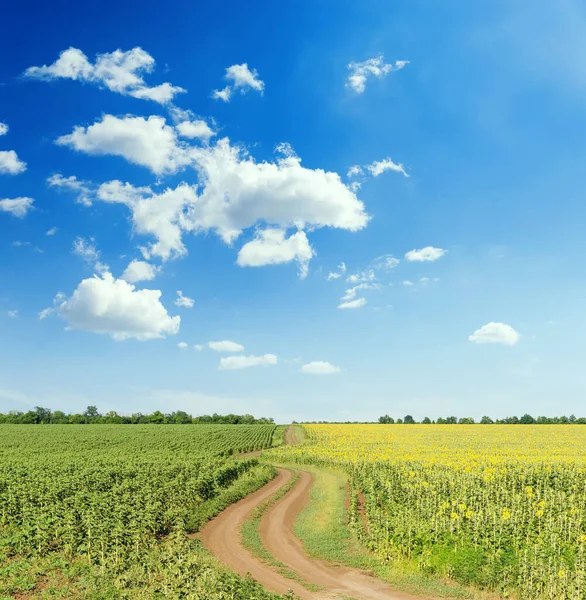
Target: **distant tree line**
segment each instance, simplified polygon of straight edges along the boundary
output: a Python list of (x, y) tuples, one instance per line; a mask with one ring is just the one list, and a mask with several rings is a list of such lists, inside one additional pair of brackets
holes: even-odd
[[(577, 418), (575, 415), (556, 417), (539, 416), (535, 418), (529, 414), (525, 414), (521, 417), (514, 416), (501, 419), (493, 419), (484, 415), (478, 423), (481, 424), (586, 424), (586, 417)], [(475, 418), (469, 417), (462, 417), (451, 416), (444, 418), (441, 417), (436, 420), (432, 420), (427, 416), (419, 423), (424, 424), (476, 424)], [(407, 415), (402, 419), (394, 419), (388, 415), (384, 415), (378, 418), (378, 423), (383, 424), (414, 424), (418, 423), (411, 415)]]
[(114, 411), (110, 411), (105, 414), (100, 414), (96, 406), (88, 406), (83, 413), (67, 414), (60, 410), (53, 411), (47, 408), (39, 407), (27, 412), (12, 411), (6, 414), (0, 413), (0, 424), (252, 424), (271, 424), (275, 421), (271, 418), (256, 418), (250, 414), (240, 415), (233, 414), (221, 415), (215, 413), (211, 415), (193, 416), (183, 411), (177, 411), (170, 413), (164, 413), (158, 410), (150, 414), (144, 414), (139, 412), (129, 415), (121, 415)]

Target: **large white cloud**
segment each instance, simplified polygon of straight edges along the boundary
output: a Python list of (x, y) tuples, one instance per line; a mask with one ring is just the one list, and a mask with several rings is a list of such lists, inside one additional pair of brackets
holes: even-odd
[[(281, 229), (311, 227), (332, 227), (355, 231), (365, 227), (369, 219), (362, 202), (342, 182), (338, 174), (303, 167), (298, 157), (289, 155), (272, 162), (258, 163), (243, 150), (230, 144), (227, 138), (210, 147), (190, 148), (200, 180), (200, 187), (183, 183), (157, 194), (150, 187), (134, 187), (114, 180), (101, 185), (95, 196), (102, 201), (122, 203), (130, 208), (135, 232), (155, 236), (156, 242), (149, 246), (146, 257), (153, 255), (165, 260), (187, 253), (181, 237), (184, 232), (196, 232), (214, 231), (230, 244), (243, 230), (263, 222)], [(303, 249), (303, 235), (299, 235), (285, 245), (290, 249), (293, 244), (305, 257), (308, 253), (307, 248)]]
[(11, 214), (16, 217), (21, 218), (25, 217), (28, 212), (33, 208), (34, 199), (26, 197), (20, 197), (12, 199), (0, 199), (0, 212), (6, 212)]
[(70, 147), (78, 151), (96, 155), (111, 155), (123, 157), (132, 163), (146, 167), (158, 175), (174, 173), (189, 163), (190, 159), (186, 146), (179, 141), (174, 128), (166, 124), (165, 118), (158, 116), (143, 117), (133, 116), (118, 117), (107, 114), (99, 121), (88, 127), (76, 126), (71, 134), (61, 136), (56, 140), (56, 144)]
[(27, 163), (19, 159), (17, 153), (12, 150), (7, 151), (0, 151), (0, 174), (6, 174), (15, 175), (25, 171)]
[(165, 83), (152, 87), (146, 86), (142, 75), (153, 71), (155, 65), (155, 61), (152, 56), (139, 47), (126, 51), (117, 50), (111, 53), (97, 54), (95, 64), (90, 63), (86, 55), (79, 49), (71, 47), (61, 53), (59, 57), (53, 64), (39, 67), (34, 66), (26, 69), (24, 75), (28, 77), (49, 80), (60, 78), (91, 82), (104, 86), (114, 92), (143, 99), (149, 99), (162, 104), (170, 102), (177, 93), (184, 92), (182, 88)]
[(405, 255), (405, 259), (411, 262), (416, 262), (435, 261), (442, 257), (443, 255), (447, 253), (447, 250), (430, 246), (420, 249), (415, 249), (406, 253)]
[(227, 340), (223, 340), (221, 341), (212, 341), (208, 342), (208, 347), (213, 350), (219, 352), (235, 353), (240, 352), (244, 350), (244, 346), (240, 344), (233, 341)]
[(231, 82), (227, 86), (220, 90), (214, 90), (211, 97), (215, 99), (220, 99), (225, 102), (229, 102), (232, 96), (234, 91), (239, 91), (243, 94), (252, 89), (262, 94), (265, 86), (264, 82), (259, 78), (258, 73), (255, 69), (250, 70), (246, 62), (242, 64), (236, 64), (226, 68), (225, 79)]
[(161, 267), (159, 267), (147, 262), (135, 259), (130, 262), (126, 268), (121, 278), (130, 283), (135, 283), (141, 281), (149, 281), (154, 279), (161, 271)]
[(224, 357), (220, 359), (219, 369), (224, 370), (233, 370), (247, 368), (257, 366), (265, 366), (277, 364), (278, 360), (277, 355), (269, 354), (258, 356), (253, 355), (245, 356), (236, 356)]
[(512, 326), (499, 322), (490, 322), (474, 332), (469, 338), (470, 341), (481, 344), (488, 343), (497, 343), (511, 346), (517, 344), (521, 338), (519, 334)]
[(306, 278), (309, 262), (314, 254), (305, 232), (299, 231), (287, 238), (285, 230), (272, 228), (258, 231), (255, 238), (243, 246), (238, 253), (237, 264), (242, 267), (256, 267), (286, 263), (297, 260), (300, 268), (300, 278)]
[(58, 302), (54, 310), (68, 323), (69, 328), (109, 335), (117, 341), (129, 339), (148, 340), (176, 334), (180, 326), (180, 316), (171, 317), (160, 301), (161, 290), (136, 290), (134, 286), (121, 279), (115, 279), (109, 272), (102, 275), (82, 280), (70, 298)]
[(340, 372), (340, 368), (337, 366), (325, 361), (313, 361), (303, 365), (300, 369), (301, 372), (309, 374), (322, 375), (328, 375), (335, 374)]
[(381, 54), (380, 56), (368, 59), (361, 62), (351, 62), (348, 66), (350, 73), (345, 84), (355, 92), (359, 94), (363, 93), (366, 88), (366, 82), (369, 77), (374, 77), (380, 79), (384, 78), (390, 71), (397, 71), (405, 67), (410, 62), (405, 60), (396, 61), (395, 65), (384, 62), (384, 58)]

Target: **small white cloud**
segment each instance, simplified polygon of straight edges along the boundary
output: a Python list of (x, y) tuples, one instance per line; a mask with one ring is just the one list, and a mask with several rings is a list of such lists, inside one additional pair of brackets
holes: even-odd
[(413, 282), (409, 280), (404, 280), (403, 282), (402, 280), (402, 285), (408, 287), (409, 287), (413, 286)]
[(364, 93), (366, 86), (366, 82), (369, 77), (380, 79), (384, 78), (390, 71), (397, 71), (405, 67), (410, 62), (404, 60), (396, 61), (394, 66), (389, 63), (385, 63), (383, 55), (380, 56), (368, 59), (362, 62), (351, 62), (348, 66), (350, 73), (346, 82), (346, 87), (348, 87), (358, 94)]
[(121, 278), (130, 283), (135, 283), (141, 281), (149, 281), (154, 279), (160, 272), (161, 268), (145, 261), (137, 260), (135, 259), (128, 264)]
[(470, 341), (481, 344), (488, 343), (497, 343), (511, 346), (517, 344), (520, 339), (519, 333), (509, 325), (499, 322), (490, 322), (474, 332), (469, 338)]
[(356, 297), (359, 290), (365, 290), (380, 289), (380, 284), (365, 283), (361, 283), (350, 288), (346, 290), (344, 295), (341, 300), (343, 302), (348, 302)]
[(184, 121), (177, 124), (175, 128), (181, 137), (192, 139), (196, 138), (207, 141), (216, 134), (204, 120), (197, 120), (193, 121)]
[(278, 360), (277, 355), (269, 354), (258, 356), (253, 355), (247, 356), (235, 356), (225, 357), (220, 359), (219, 369), (224, 370), (233, 370), (247, 368), (257, 366), (265, 366), (277, 364)]
[(425, 285), (430, 282), (430, 279), (427, 277), (423, 277), (420, 279), (420, 283), (423, 285)]
[(364, 172), (361, 166), (357, 165), (352, 165), (349, 169), (347, 173), (347, 177), (352, 177), (360, 175), (362, 175)]
[(224, 340), (220, 341), (212, 341), (208, 342), (208, 347), (213, 350), (219, 352), (235, 353), (240, 352), (244, 350), (244, 346), (238, 343), (228, 340)]
[(40, 320), (44, 320), (54, 312), (54, 308), (49, 307), (42, 310), (38, 313), (39, 319)]
[(405, 255), (405, 259), (412, 262), (436, 261), (449, 251), (447, 250), (430, 246), (420, 249), (415, 249), (406, 253)]
[(7, 311), (7, 316), (11, 318), (15, 318), (18, 317), (19, 311), (17, 310), (11, 310)]
[(0, 151), (0, 174), (6, 174), (15, 175), (24, 172), (26, 169), (27, 163), (19, 159), (17, 153), (12, 150), (8, 151)]
[(178, 333), (180, 325), (180, 316), (170, 317), (160, 300), (162, 294), (160, 290), (136, 290), (134, 286), (123, 280), (114, 278), (109, 272), (99, 276), (82, 280), (69, 299), (57, 295), (55, 310), (67, 323), (70, 329), (81, 330), (110, 335), (114, 340), (119, 341), (130, 339), (145, 340), (160, 338)]
[(387, 171), (392, 171), (403, 174), (405, 177), (409, 177), (402, 164), (394, 163), (390, 157), (388, 157), (380, 161), (375, 161), (369, 165), (366, 166), (366, 169), (370, 172), (373, 177), (377, 177)]
[(400, 264), (400, 260), (396, 258), (389, 254), (385, 254), (375, 258), (372, 264), (374, 269), (391, 270), (396, 268)]
[(327, 276), (327, 280), (329, 281), (341, 278), (342, 276), (342, 274), (337, 272), (330, 272)]
[(88, 263), (92, 263), (98, 261), (100, 257), (100, 253), (97, 249), (94, 243), (93, 239), (87, 240), (81, 237), (77, 237), (73, 243), (73, 249), (74, 253), (80, 257)]
[(286, 231), (282, 229), (271, 228), (257, 231), (256, 236), (253, 240), (243, 245), (238, 254), (237, 264), (242, 267), (256, 267), (287, 263), (296, 260), (299, 264), (299, 274), (302, 279), (307, 276), (309, 262), (315, 254), (304, 231), (299, 231), (286, 239)]
[(4, 123), (0, 122), (0, 136), (6, 135), (9, 129), (8, 125)]
[(18, 218), (24, 218), (33, 207), (34, 199), (26, 197), (20, 197), (12, 199), (4, 199), (0, 200), (0, 212), (7, 212)]
[(147, 86), (143, 78), (143, 74), (152, 72), (156, 63), (152, 56), (139, 47), (126, 51), (117, 50), (111, 53), (97, 54), (95, 64), (90, 63), (87, 57), (81, 50), (71, 47), (61, 53), (59, 57), (52, 65), (39, 67), (29, 67), (23, 74), (27, 77), (48, 80), (63, 78), (94, 83), (105, 87), (111, 91), (141, 99), (148, 99), (165, 105), (172, 100), (177, 93), (185, 92), (182, 88), (165, 83), (152, 87)]
[(92, 192), (87, 182), (78, 179), (74, 176), (64, 177), (60, 174), (55, 174), (47, 178), (47, 184), (51, 187), (55, 187), (64, 190), (73, 192), (77, 195), (76, 202), (77, 202), (85, 206), (91, 206), (92, 202), (91, 198)]
[(184, 296), (181, 290), (177, 290), (177, 297), (174, 303), (176, 306), (186, 308), (193, 308), (195, 303), (194, 300), (188, 297)]
[(48, 236), (52, 236), (56, 234), (58, 230), (58, 228), (56, 227), (52, 227), (47, 231), (45, 235)]
[(201, 344), (197, 344), (193, 346), (196, 351), (203, 351), (205, 349), (205, 345)]
[(349, 275), (346, 281), (349, 283), (353, 284), (365, 282), (371, 282), (377, 279), (373, 269), (368, 270)]
[(328, 375), (335, 374), (340, 372), (340, 368), (328, 362), (322, 361), (312, 361), (312, 362), (302, 365), (300, 369), (301, 372), (310, 374), (319, 375)]
[(232, 82), (221, 90), (214, 90), (211, 97), (215, 99), (220, 99), (227, 103), (231, 98), (233, 92), (239, 90), (243, 94), (252, 89), (262, 94), (264, 90), (265, 85), (263, 81), (259, 79), (258, 72), (254, 69), (250, 70), (246, 62), (239, 65), (232, 65), (226, 69), (225, 79)]
[(178, 348), (182, 350), (185, 349), (187, 349), (189, 345), (187, 343), (183, 342), (179, 342), (177, 345)]
[(357, 299), (349, 301), (342, 302), (338, 305), (337, 309), (358, 309), (363, 307), (367, 304), (367, 300), (363, 297)]

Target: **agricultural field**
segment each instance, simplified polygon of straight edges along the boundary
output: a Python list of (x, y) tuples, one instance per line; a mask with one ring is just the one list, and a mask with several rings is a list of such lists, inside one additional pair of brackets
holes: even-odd
[(270, 447), (277, 428), (273, 425), (119, 426), (2, 425), (0, 432), (0, 598), (84, 597), (89, 598), (142, 598), (165, 597), (260, 599), (274, 598), (259, 586), (220, 568), (202, 549), (198, 542), (186, 536), (228, 505), (260, 487), (274, 476), (274, 469), (252, 457), (234, 458), (232, 454)]
[(272, 450), (275, 461), (341, 468), (347, 473), (351, 488), (350, 525), (360, 540), (378, 556), (381, 562), (408, 561), (422, 572), (451, 578), (462, 583), (497, 592), (503, 598), (584, 600), (586, 595), (586, 429), (582, 426), (432, 425), (329, 425), (304, 425), (306, 444)]

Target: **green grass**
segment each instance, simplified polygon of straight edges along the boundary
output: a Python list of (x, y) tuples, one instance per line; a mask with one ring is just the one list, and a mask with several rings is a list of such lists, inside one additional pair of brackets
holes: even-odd
[(346, 505), (347, 483), (343, 473), (304, 465), (303, 469), (311, 472), (314, 478), (314, 484), (311, 489), (310, 502), (304, 511), (300, 514), (295, 527), (295, 533), (302, 541), (306, 550), (311, 557), (364, 570), (389, 583), (398, 589), (415, 595), (448, 598), (483, 600), (495, 597), (450, 581), (431, 577), (420, 572), (416, 564), (406, 561), (391, 564), (382, 562), (373, 554), (360, 545), (349, 529), (347, 523), (348, 518)]
[(281, 562), (275, 559), (262, 543), (260, 536), (260, 522), (266, 511), (282, 498), (293, 488), (299, 477), (298, 473), (294, 471), (293, 476), (289, 482), (279, 490), (270, 498), (255, 508), (251, 516), (243, 525), (241, 531), (241, 537), (243, 545), (255, 556), (262, 560), (270, 566), (276, 568), (278, 572), (286, 578), (296, 581), (311, 591), (320, 591), (320, 587), (307, 582), (298, 574), (288, 568)]

